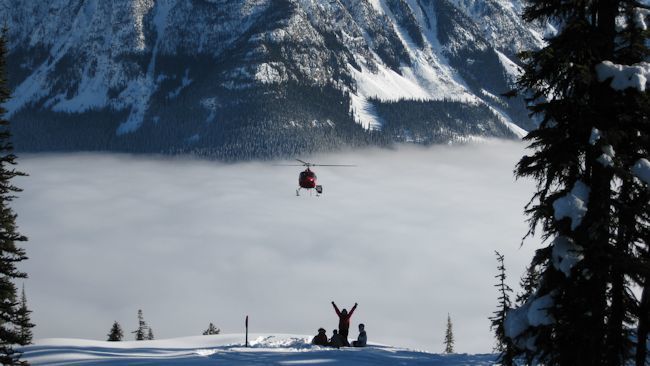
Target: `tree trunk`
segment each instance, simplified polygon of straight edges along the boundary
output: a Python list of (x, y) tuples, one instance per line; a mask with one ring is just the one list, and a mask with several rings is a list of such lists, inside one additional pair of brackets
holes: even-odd
[(636, 223), (636, 218), (628, 205), (630, 198), (630, 186), (632, 183), (624, 180), (619, 196), (617, 233), (614, 256), (611, 266), (611, 289), (609, 293), (610, 304), (607, 325), (607, 336), (606, 365), (611, 366), (619, 366), (625, 364), (626, 355), (629, 351), (627, 337), (625, 332), (624, 321), (630, 310), (625, 308), (626, 284), (625, 273), (626, 267), (620, 258), (629, 256), (630, 239), (628, 233), (628, 227), (632, 232)]
[(619, 12), (620, 0), (599, 0), (596, 7), (597, 13), (597, 26), (599, 35), (602, 37), (600, 44), (602, 54), (599, 56), (610, 60), (613, 55), (615, 47), (616, 31), (616, 17)]
[(650, 276), (646, 276), (639, 309), (639, 317), (637, 333), (636, 366), (646, 366), (647, 350), (647, 340), (649, 331), (650, 323)]

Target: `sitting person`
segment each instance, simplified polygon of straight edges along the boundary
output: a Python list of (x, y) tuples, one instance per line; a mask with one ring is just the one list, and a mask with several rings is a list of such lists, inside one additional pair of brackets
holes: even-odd
[(328, 339), (326, 335), (326, 330), (322, 328), (318, 328), (318, 334), (312, 339), (312, 343), (313, 345), (326, 346), (328, 345)]
[(334, 331), (333, 329), (333, 334), (330, 340), (329, 345), (329, 346), (337, 348), (339, 348), (343, 346), (343, 341), (341, 337), (338, 333), (336, 329)]
[(358, 329), (359, 327), (359, 333), (358, 340), (354, 341), (353, 341), (352, 345), (355, 347), (365, 347), (367, 344), (367, 335), (365, 331), (365, 325), (363, 324), (359, 324)]

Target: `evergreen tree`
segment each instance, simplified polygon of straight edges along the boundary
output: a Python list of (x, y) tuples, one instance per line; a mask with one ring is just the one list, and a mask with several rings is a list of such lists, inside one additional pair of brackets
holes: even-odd
[(131, 332), (135, 334), (135, 340), (138, 341), (146, 340), (147, 334), (146, 334), (148, 327), (146, 323), (143, 318), (143, 314), (142, 309), (138, 310), (138, 327), (135, 331)]
[(154, 335), (152, 329), (153, 328), (148, 327), (148, 333), (146, 339), (149, 340), (154, 340)]
[(491, 322), (491, 329), (494, 330), (497, 343), (494, 350), (501, 353), (497, 362), (504, 366), (510, 366), (514, 365), (514, 360), (515, 350), (511, 340), (505, 336), (504, 323), (507, 313), (511, 308), (510, 294), (513, 290), (505, 283), (506, 275), (506, 271), (504, 261), (504, 256), (497, 251), (495, 251), (498, 263), (498, 268), (499, 273), (494, 277), (498, 279), (498, 283), (494, 286), (498, 288), (499, 295), (498, 300), (498, 309), (494, 312), (494, 316), (490, 318)]
[(4, 118), (6, 111), (4, 106), (10, 97), (10, 92), (7, 86), (7, 67), (6, 63), (7, 53), (7, 38), (8, 30), (4, 28), (0, 37), (0, 362), (4, 365), (19, 365), (28, 363), (20, 360), (20, 353), (15, 351), (13, 346), (22, 342), (18, 317), (17, 289), (13, 281), (19, 278), (26, 278), (26, 274), (17, 270), (17, 263), (27, 259), (24, 250), (17, 245), (18, 242), (26, 241), (28, 239), (19, 233), (16, 226), (16, 215), (10, 206), (16, 192), (22, 191), (10, 182), (14, 177), (26, 175), (15, 170), (16, 156), (12, 153), (13, 149), (9, 127), (9, 121)]
[(526, 209), (530, 224), (529, 236), (539, 227), (550, 244), (536, 252), (526, 277), (527, 287), (518, 308), (510, 312), (506, 320), (517, 324), (506, 334), (517, 348), (517, 352), (528, 360), (547, 365), (604, 365), (619, 366), (631, 361), (633, 325), (637, 323), (637, 366), (644, 363), (638, 353), (645, 349), (647, 308), (643, 309), (643, 301), (635, 296), (632, 287), (639, 286), (645, 294), (648, 283), (648, 249), (650, 206), (649, 179), (644, 175), (650, 151), (650, 100), (643, 75), (626, 75), (624, 79), (642, 79), (641, 83), (625, 85), (618, 70), (624, 70), (629, 74), (639, 74), (648, 65), (647, 26), (646, 6), (635, 0), (539, 0), (527, 4), (523, 17), (529, 21), (551, 21), (559, 26), (558, 32), (541, 51), (522, 53), (525, 66), (518, 85), (527, 93), (531, 112), (541, 118), (540, 126), (525, 137), (534, 153), (521, 159), (516, 168), (517, 177), (531, 177), (537, 181), (537, 189)]
[(445, 350), (444, 353), (449, 354), (454, 353), (454, 338), (452, 328), (452, 324), (451, 319), (449, 313), (448, 316), (446, 329), (446, 333), (444, 342), (445, 346)]
[(25, 292), (24, 285), (23, 286), (21, 295), (20, 304), (17, 313), (17, 324), (19, 332), (20, 340), (19, 345), (27, 345), (32, 343), (33, 335), (31, 329), (35, 326), (31, 322), (30, 315), (32, 311), (28, 309), (27, 305), (27, 301)]
[(123, 332), (121, 328), (121, 327), (117, 321), (114, 321), (114, 323), (111, 328), (109, 333), (107, 341), (122, 341), (123, 337)]
[(203, 335), (215, 335), (220, 333), (220, 329), (216, 327), (213, 323), (210, 323), (208, 329), (203, 332)]

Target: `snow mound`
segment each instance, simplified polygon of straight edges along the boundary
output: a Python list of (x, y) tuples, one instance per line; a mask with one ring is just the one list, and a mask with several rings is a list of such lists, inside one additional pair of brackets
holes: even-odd
[(513, 340), (517, 346), (531, 350), (536, 350), (536, 337), (524, 333), (531, 328), (537, 327), (543, 325), (548, 325), (553, 324), (555, 320), (548, 310), (554, 306), (553, 294), (547, 294), (540, 297), (536, 295), (532, 297), (520, 307), (508, 310), (504, 323), (504, 327), (505, 335)]
[(612, 146), (610, 145), (606, 145), (602, 147), (602, 150), (603, 154), (596, 160), (604, 166), (609, 167), (613, 166), (614, 164), (613, 158), (615, 157), (615, 151), (614, 151)]
[(646, 85), (650, 76), (650, 64), (646, 62), (639, 63), (632, 66), (615, 64), (610, 61), (604, 61), (596, 66), (596, 71), (599, 81), (605, 81), (611, 78), (611, 87), (616, 90), (624, 90), (628, 88), (635, 88), (640, 92), (644, 92), (646, 89)]
[(582, 251), (582, 247), (574, 243), (571, 238), (560, 236), (553, 241), (553, 247), (552, 251), (553, 265), (556, 269), (563, 272), (567, 278), (570, 276), (571, 270), (575, 265), (583, 259)]
[(594, 127), (592, 130), (590, 137), (589, 142), (591, 145), (595, 145), (600, 138), (602, 137), (601, 134), (600, 130)]
[(553, 202), (554, 215), (555, 220), (559, 221), (565, 218), (571, 218), (571, 229), (575, 230), (580, 224), (587, 211), (587, 207), (590, 190), (583, 182), (577, 181), (574, 185), (573, 189), (566, 195), (559, 198)]
[(549, 309), (553, 306), (554, 302), (552, 295), (548, 294), (535, 299), (531, 301), (530, 307), (527, 314), (528, 324), (532, 326), (549, 325), (554, 323), (554, 318), (548, 313), (548, 309)]
[(635, 164), (632, 169), (633, 172), (636, 176), (647, 184), (650, 185), (650, 162), (646, 159), (643, 158), (638, 160)]
[(164, 340), (142, 341), (111, 342), (75, 339), (47, 339), (37, 340), (35, 344), (20, 349), (24, 352), (23, 358), (33, 365), (101, 365), (105, 366), (133, 364), (144, 365), (237, 365), (264, 364), (292, 365), (303, 364), (372, 365), (469, 365), (493, 365), (496, 355), (469, 355), (463, 354), (441, 355), (406, 349), (373, 344), (363, 348), (347, 348), (337, 349), (310, 345), (310, 336), (256, 334), (250, 336), (250, 347), (244, 347), (244, 334), (198, 336)]

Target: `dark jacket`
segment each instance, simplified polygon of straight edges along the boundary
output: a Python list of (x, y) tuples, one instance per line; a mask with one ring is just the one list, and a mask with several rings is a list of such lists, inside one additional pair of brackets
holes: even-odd
[(331, 337), (329, 344), (329, 346), (337, 348), (339, 348), (343, 346), (343, 341), (341, 336), (337, 333)]
[(357, 340), (353, 342), (353, 346), (358, 347), (365, 347), (367, 344), (367, 335), (365, 331), (365, 330), (361, 332), (360, 333)]
[(348, 333), (349, 328), (350, 324), (350, 319), (354, 312), (357, 306), (357, 304), (354, 305), (350, 311), (350, 312), (345, 315), (341, 313), (341, 312), (338, 308), (335, 303), (332, 303), (337, 315), (339, 316), (339, 333), (341, 333), (347, 335)]
[(328, 339), (325, 333), (318, 333), (312, 340), (312, 344), (317, 345), (323, 346), (327, 346), (328, 344)]

